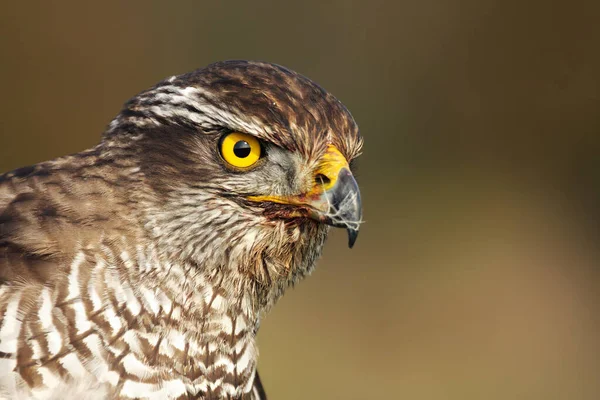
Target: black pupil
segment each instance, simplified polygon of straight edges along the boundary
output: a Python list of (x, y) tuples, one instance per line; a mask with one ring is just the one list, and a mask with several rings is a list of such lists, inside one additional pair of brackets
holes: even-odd
[(247, 157), (250, 153), (251, 152), (251, 148), (248, 142), (244, 141), (238, 141), (234, 146), (233, 151), (235, 155), (239, 158), (243, 158)]

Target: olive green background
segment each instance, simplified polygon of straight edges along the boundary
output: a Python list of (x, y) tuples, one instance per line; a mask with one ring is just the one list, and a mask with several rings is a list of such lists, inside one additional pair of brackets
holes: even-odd
[(358, 173), (363, 196), (365, 222), (354, 250), (347, 249), (344, 231), (333, 231), (316, 273), (288, 293), (263, 322), (259, 336), (261, 350), (260, 371), (271, 399), (600, 399), (600, 58), (600, 4), (596, 1), (340, 1), (210, 1), (4, 2), (1, 14), (0, 172), (91, 147), (127, 99), (165, 77), (225, 59), (256, 59), (279, 63), (303, 73), (334, 93), (353, 112), (366, 142)]

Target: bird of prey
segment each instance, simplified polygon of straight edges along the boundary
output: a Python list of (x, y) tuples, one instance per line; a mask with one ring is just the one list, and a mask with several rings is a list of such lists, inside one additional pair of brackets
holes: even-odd
[(362, 139), (352, 115), (337, 99), (310, 80), (284, 67), (263, 62), (225, 61), (168, 79), (130, 99), (105, 131), (99, 144), (88, 150), (0, 175), (0, 399), (41, 399), (266, 399), (257, 371), (257, 348), (255, 340), (261, 318), (289, 287), (310, 273), (319, 257), (330, 226), (346, 228), (352, 248), (361, 222), (361, 198), (350, 164), (361, 153)]

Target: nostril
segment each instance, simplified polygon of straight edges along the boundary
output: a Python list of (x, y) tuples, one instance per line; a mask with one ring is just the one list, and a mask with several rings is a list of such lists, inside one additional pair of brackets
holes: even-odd
[(328, 185), (331, 181), (328, 177), (323, 174), (317, 174), (315, 177), (315, 183), (319, 185)]

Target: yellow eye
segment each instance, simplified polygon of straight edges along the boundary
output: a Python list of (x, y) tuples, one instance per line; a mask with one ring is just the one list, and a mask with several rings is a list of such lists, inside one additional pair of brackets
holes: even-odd
[(227, 134), (221, 141), (220, 147), (221, 153), (226, 162), (235, 167), (242, 168), (250, 167), (258, 161), (261, 155), (261, 147), (259, 141), (254, 137), (245, 133), (232, 132), (234, 133)]

